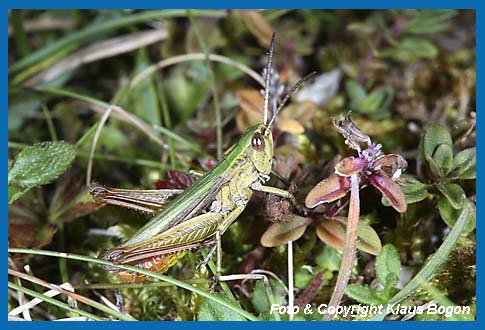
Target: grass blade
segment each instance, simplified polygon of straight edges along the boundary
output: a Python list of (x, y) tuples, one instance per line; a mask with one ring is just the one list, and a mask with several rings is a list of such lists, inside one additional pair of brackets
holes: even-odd
[[(239, 314), (249, 320), (255, 321), (259, 320), (255, 316), (247, 312), (240, 307), (226, 301), (220, 297), (202, 290), (187, 283), (175, 279), (168, 276), (152, 272), (137, 267), (122, 265), (116, 265), (110, 262), (103, 260), (82, 255), (64, 253), (53, 251), (16, 248), (9, 248), (8, 253), (16, 253), (40, 255), (65, 258), (95, 263), (137, 272), (150, 277), (173, 284), (179, 287), (198, 294), (224, 306)], [(87, 315), (79, 313), (82, 315), (88, 316)], [(36, 291), (35, 294), (39, 295)]]
[[(8, 73), (11, 74), (18, 72), (42, 60), (67, 46), (75, 44), (81, 44), (90, 38), (107, 31), (113, 30), (130, 25), (137, 24), (153, 20), (159, 18), (170, 18), (186, 16), (186, 10), (156, 10), (154, 11), (147, 11), (109, 20), (102, 23), (91, 25), (84, 29), (70, 34), (46, 46), (27, 56), (10, 66)], [(194, 15), (208, 17), (221, 17), (225, 15), (224, 12), (212, 10), (193, 10)]]

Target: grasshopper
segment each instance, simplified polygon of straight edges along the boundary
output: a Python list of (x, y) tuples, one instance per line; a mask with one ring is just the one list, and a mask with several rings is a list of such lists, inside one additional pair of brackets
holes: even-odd
[[(278, 114), (294, 91), (313, 73), (307, 76), (294, 85), (285, 96), (268, 122), (269, 87), (274, 47), (274, 35), (273, 33), (265, 75), (264, 104), (264, 118), (263, 122), (248, 129), (242, 136), (239, 141), (215, 167), (201, 176), (185, 190), (128, 190), (111, 188), (96, 184), (91, 186), (90, 191), (95, 201), (122, 206), (150, 213), (163, 207), (168, 201), (173, 200), (148, 222), (132, 237), (122, 244), (106, 251), (99, 257), (117, 264), (131, 265), (157, 272), (165, 272), (189, 251), (215, 243), (216, 263), (216, 280), (226, 280), (221, 275), (221, 236), (238, 217), (246, 207), (254, 191), (271, 193), (290, 200), (293, 204), (297, 204), (292, 194), (285, 190), (263, 185), (268, 181), (272, 166), (273, 152), (273, 140), (271, 128)], [(109, 271), (116, 272), (121, 279), (131, 282), (140, 282), (145, 280), (144, 275), (119, 269), (114, 267), (107, 267)]]

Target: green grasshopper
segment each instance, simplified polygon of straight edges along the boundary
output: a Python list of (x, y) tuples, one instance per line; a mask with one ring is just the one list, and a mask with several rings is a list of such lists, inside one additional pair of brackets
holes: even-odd
[[(269, 87), (274, 47), (274, 36), (273, 34), (266, 68), (264, 98), (264, 119), (262, 123), (248, 129), (243, 135), (240, 140), (216, 166), (200, 177), (186, 190), (128, 190), (111, 188), (96, 184), (92, 185), (90, 191), (95, 201), (122, 206), (154, 214), (153, 208), (161, 209), (168, 201), (172, 200), (170, 204), (158, 213), (135, 234), (124, 243), (103, 253), (100, 257), (116, 264), (131, 265), (157, 272), (165, 272), (189, 251), (201, 247), (215, 244), (216, 260), (216, 280), (229, 280), (221, 277), (221, 236), (244, 210), (254, 191), (271, 193), (290, 200), (295, 206), (297, 204), (292, 194), (284, 190), (263, 185), (268, 181), (272, 166), (273, 150), (273, 140), (271, 128), (278, 114), (294, 91), (313, 73), (307, 76), (294, 85), (284, 97), (268, 122)], [(145, 280), (144, 275), (112, 267), (107, 267), (125, 281), (138, 282)]]

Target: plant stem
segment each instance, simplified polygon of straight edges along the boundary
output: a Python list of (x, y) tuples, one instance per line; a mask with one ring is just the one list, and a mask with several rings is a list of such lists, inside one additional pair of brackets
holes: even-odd
[[(344, 248), (342, 260), (339, 271), (335, 288), (327, 308), (338, 307), (344, 294), (347, 285), (351, 274), (355, 259), (357, 237), (360, 208), (358, 174), (353, 174), (351, 177), (351, 191), (348, 218)], [(328, 313), (324, 316), (326, 320), (332, 320), (335, 316), (335, 314)]]

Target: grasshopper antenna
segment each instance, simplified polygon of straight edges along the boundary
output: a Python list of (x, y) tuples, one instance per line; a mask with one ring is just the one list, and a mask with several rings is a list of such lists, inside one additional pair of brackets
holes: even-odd
[(267, 125), (270, 129), (275, 120), (278, 114), (291, 96), (303, 83), (316, 74), (315, 70), (297, 82), (287, 93), (282, 100), (272, 117), (268, 125)]
[(272, 35), (269, 51), (269, 55), (267, 63), (265, 70), (265, 74), (264, 107), (264, 117), (263, 121), (266, 126), (267, 124), (268, 119), (269, 103), (270, 92), (269, 90), (270, 80), (272, 68), (272, 60), (274, 51), (275, 41), (275, 32), (273, 32)]

